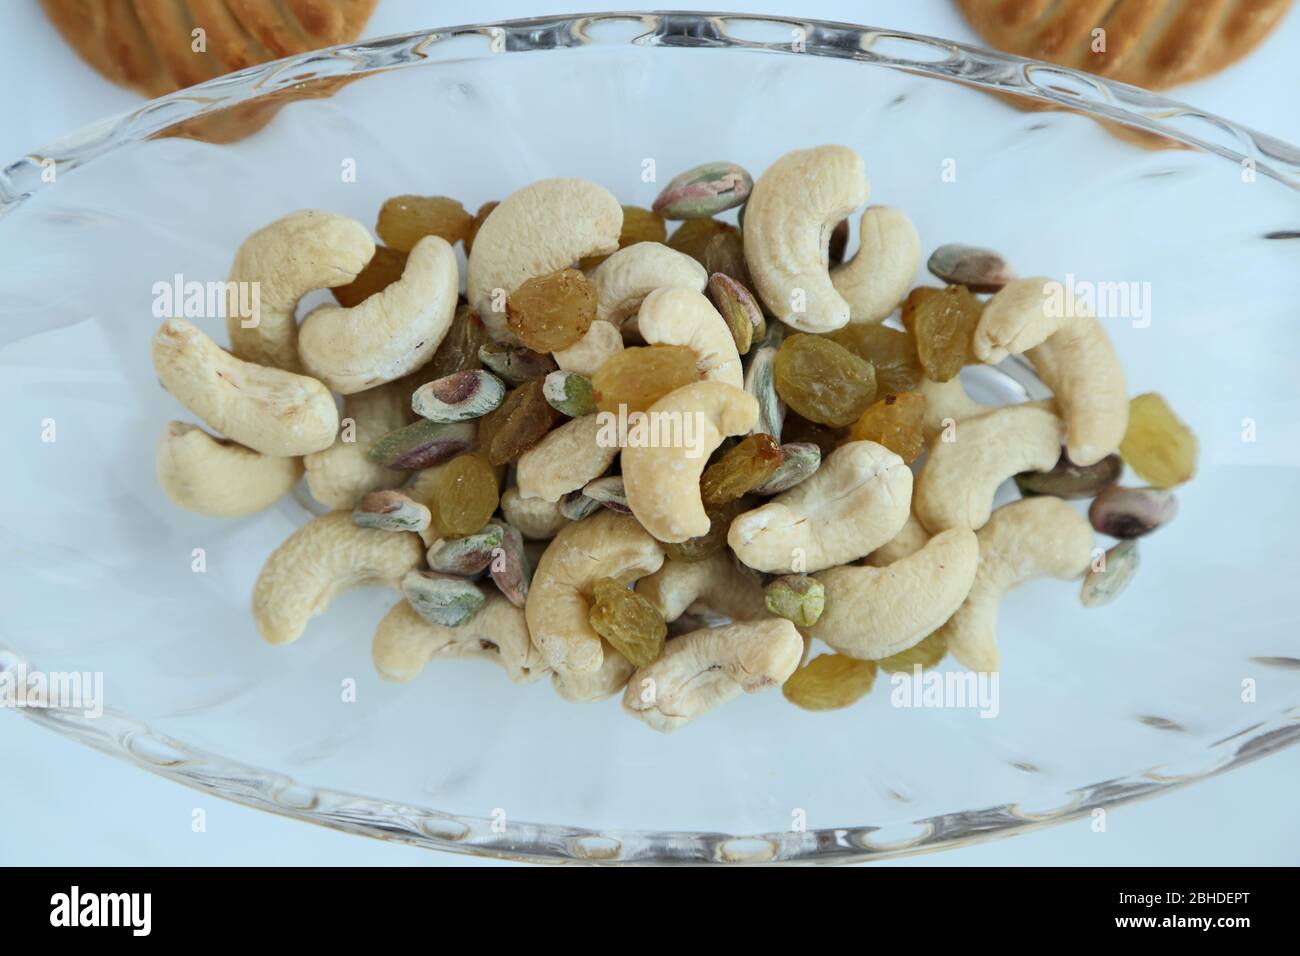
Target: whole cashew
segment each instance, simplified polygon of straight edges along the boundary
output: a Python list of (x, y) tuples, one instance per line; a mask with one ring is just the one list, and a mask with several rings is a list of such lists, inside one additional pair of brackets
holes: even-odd
[(782, 618), (760, 620), (692, 631), (668, 641), (660, 658), (633, 673), (624, 692), (623, 707), (628, 713), (660, 732), (670, 732), (742, 693), (752, 693), (780, 685), (796, 670), (804, 650), (804, 641), (792, 623)]
[(336, 391), (348, 395), (397, 379), (419, 368), (431, 357), (451, 326), (458, 298), (458, 266), (453, 248), (442, 238), (432, 235), (421, 238), (410, 252), (400, 279), (351, 308), (325, 305), (311, 312), (303, 321), (299, 336), (299, 352), (305, 368)]
[(920, 258), (920, 240), (916, 228), (906, 214), (894, 207), (874, 206), (865, 209), (860, 222), (860, 242), (858, 251), (851, 260), (832, 270), (830, 276), (835, 289), (850, 305), (852, 323), (878, 322), (889, 316), (905, 298), (915, 276)]
[(834, 450), (811, 477), (759, 508), (739, 515), (731, 523), (727, 540), (739, 560), (753, 569), (768, 572), (812, 572), (858, 559), (893, 539), (909, 517), (913, 474), (899, 456), (872, 441), (849, 442)]
[(737, 567), (730, 554), (725, 549), (705, 559), (697, 561), (666, 560), (661, 569), (637, 582), (636, 592), (652, 604), (668, 623), (690, 610), (707, 610), (737, 621), (756, 620), (768, 616), (765, 608), (763, 586), (757, 578)]
[(619, 327), (629, 318), (637, 313), (647, 295), (659, 288), (680, 288), (699, 293), (706, 287), (708, 276), (703, 266), (690, 256), (656, 242), (641, 242), (620, 249), (604, 260), (590, 275), (597, 292), (597, 318)]
[(236, 359), (189, 322), (171, 318), (161, 325), (152, 342), (153, 365), (163, 387), (217, 432), (266, 456), (298, 456), (321, 450), (332, 443), (338, 428), (337, 408), (330, 392), (317, 379)]
[(738, 389), (744, 389), (744, 375), (735, 340), (725, 321), (705, 296), (698, 292), (683, 288), (658, 288), (646, 295), (637, 314), (638, 332), (648, 344), (680, 345), (690, 347), (697, 355), (697, 365), (703, 380), (718, 381)]
[(1056, 497), (1043, 496), (1017, 500), (996, 510), (986, 525), (977, 533), (980, 558), (975, 578), (965, 601), (941, 629), (950, 650), (960, 663), (974, 671), (997, 671), (999, 666), (996, 628), (999, 602), (1007, 591), (1032, 578), (1046, 576), (1069, 580), (1086, 571), (1092, 558), (1093, 533), (1086, 518)]
[(952, 528), (980, 529), (989, 518), (995, 493), (1002, 482), (1023, 471), (1049, 471), (1059, 459), (1064, 430), (1062, 422), (1052, 411), (1034, 404), (1004, 406), (960, 423), (953, 442), (934, 442), (918, 478), (914, 510), (923, 527), (934, 533)]
[(528, 626), (534, 643), (556, 672), (592, 672), (600, 669), (603, 658), (601, 638), (589, 623), (590, 593), (596, 581), (607, 576), (626, 584), (658, 570), (664, 559), (662, 547), (629, 516), (604, 509), (560, 530), (543, 555), (533, 575), (525, 607)]
[(1055, 332), (1042, 344), (1025, 353), (1045, 385), (1052, 389), (1056, 404), (1066, 425), (1066, 443), (1069, 459), (1076, 465), (1085, 466), (1094, 464), (1117, 449), (1127, 429), (1129, 405), (1123, 370), (1113, 346), (1101, 325), (1094, 317), (1080, 317)]
[(542, 498), (523, 498), (516, 487), (511, 487), (503, 492), (500, 499), (500, 506), (506, 521), (518, 529), (525, 538), (540, 541), (551, 540), (559, 530), (571, 522), (559, 512), (558, 502), (547, 501)]
[(179, 421), (171, 421), (158, 444), (155, 463), (157, 478), (169, 499), (187, 510), (213, 517), (243, 517), (268, 507), (291, 489), (303, 472), (300, 458), (266, 456), (232, 442), (215, 438), (197, 426)]
[(594, 321), (580, 340), (569, 348), (553, 352), (552, 356), (561, 370), (567, 371), (590, 377), (610, 358), (624, 350), (624, 340), (618, 328), (609, 322)]
[[(716, 381), (703, 381), (680, 387), (657, 401), (648, 412), (648, 421), (675, 425), (681, 438), (663, 447), (625, 447), (622, 453), (622, 471), (628, 505), (643, 527), (661, 542), (679, 542), (708, 533), (711, 523), (701, 500), (699, 481), (709, 456), (726, 436), (745, 435), (757, 419), (757, 401), (741, 389)], [(694, 447), (687, 446), (688, 429), (695, 431)]]
[(349, 418), (354, 424), (345, 436), (343, 428), (332, 446), (304, 457), (308, 488), (315, 499), (334, 509), (352, 509), (367, 492), (398, 487), (406, 479), (407, 473), (386, 468), (370, 461), (367, 452), (373, 441), (411, 421), (410, 389), (404, 382), (394, 382), (346, 396), (343, 403), (344, 428)]
[(885, 567), (846, 566), (833, 568), (814, 575), (825, 587), (825, 611), (807, 633), (841, 653), (857, 658), (874, 660), (888, 657), (914, 646), (944, 624), (969, 595), (981, 555), (975, 533), (965, 529), (954, 529), (938, 533), (916, 552)]
[(774, 162), (756, 182), (744, 212), (744, 247), (746, 260), (758, 292), (768, 309), (786, 324), (804, 332), (829, 332), (849, 322), (852, 307), (835, 287), (828, 271), (828, 243), (831, 229), (866, 200), (870, 190), (862, 158), (848, 146), (826, 145), (814, 148), (789, 152)]
[(384, 679), (399, 682), (409, 681), (418, 675), (429, 661), (435, 658), (465, 657), (489, 660), (500, 664), (513, 683), (529, 683), (545, 675), (548, 669), (530, 640), (523, 612), (499, 594), (490, 594), (485, 604), (466, 623), (454, 628), (431, 624), (423, 618), (404, 600), (396, 604), (381, 621), (374, 636), (372, 655), (377, 670)]
[(354, 587), (381, 586), (397, 589), (404, 574), (421, 566), (425, 552), (419, 535), (358, 527), (348, 512), (338, 511), (314, 518), (296, 531), (270, 555), (255, 584), (252, 603), (254, 619), (263, 638), (270, 644), (288, 644), (301, 636), (311, 617), (324, 612), (335, 596)]
[(580, 703), (591, 702), (607, 698), (623, 689), (635, 668), (623, 655), (602, 639), (603, 660), (599, 668), (590, 672), (557, 671), (553, 673), (552, 684), (558, 695), (567, 702)]
[(230, 283), (256, 283), (258, 298), (257, 314), (252, 317), (239, 314), (239, 288), (230, 287), (226, 321), (232, 354), (245, 361), (277, 367), (294, 373), (303, 371), (297, 347), (298, 329), (294, 311), (300, 298), (312, 290), (344, 285), (354, 280), (374, 254), (375, 246), (368, 230), (360, 223), (348, 217), (320, 210), (302, 210), (281, 218), (250, 235), (238, 249), (230, 273)]
[(972, 352), (982, 363), (995, 364), (1002, 361), (1010, 354), (1021, 354), (1040, 344), (1066, 324), (1074, 321), (1076, 317), (1061, 310), (1060, 316), (1048, 309), (1050, 280), (1044, 277), (1029, 277), (1010, 281), (988, 300), (977, 325), (972, 341)]
[(931, 540), (931, 536), (913, 513), (909, 512), (906, 522), (894, 537), (866, 557), (866, 563), (874, 567), (884, 567), (916, 553)]
[(516, 467), (516, 482), (520, 496), (524, 498), (540, 498), (556, 503), (564, 494), (582, 487), (605, 472), (620, 452), (615, 443), (602, 444), (599, 440), (601, 429), (599, 417), (593, 414), (572, 419), (548, 433), (541, 441), (519, 457)]
[(608, 254), (617, 250), (623, 218), (622, 206), (607, 189), (576, 177), (541, 180), (509, 194), (485, 219), (473, 241), (467, 269), (467, 296), (495, 340), (517, 345), (517, 339), (506, 324), (505, 299), (525, 281), (569, 267), (583, 257)]

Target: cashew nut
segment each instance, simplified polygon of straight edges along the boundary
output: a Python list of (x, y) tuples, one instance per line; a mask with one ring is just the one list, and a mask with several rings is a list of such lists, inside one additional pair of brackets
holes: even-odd
[(989, 406), (975, 401), (968, 396), (959, 375), (943, 383), (924, 377), (918, 384), (917, 391), (927, 399), (921, 428), (928, 442), (934, 442), (944, 430), (946, 422), (959, 422), (991, 411), (995, 406)]
[(906, 214), (897, 208), (873, 205), (865, 210), (860, 221), (860, 242), (858, 251), (851, 260), (832, 270), (830, 276), (834, 288), (850, 305), (852, 323), (878, 322), (889, 316), (905, 298), (915, 276), (920, 258), (920, 240), (916, 228)]
[(637, 314), (638, 331), (646, 343), (688, 346), (697, 354), (697, 365), (703, 380), (718, 381), (738, 389), (744, 389), (744, 375), (735, 340), (725, 321), (705, 296), (698, 292), (682, 288), (658, 288), (646, 295)]
[(617, 250), (624, 212), (610, 191), (596, 184), (575, 177), (541, 180), (514, 192), (496, 206), (481, 225), (473, 241), (467, 269), (467, 297), (496, 341), (518, 343), (506, 322), (505, 299), (525, 281), (569, 267), (583, 257), (612, 253)]
[(622, 471), (628, 505), (643, 527), (662, 542), (679, 542), (708, 533), (711, 523), (700, 497), (699, 481), (709, 457), (725, 437), (746, 434), (757, 418), (758, 408), (755, 399), (742, 390), (720, 382), (700, 381), (677, 389), (657, 401), (647, 413), (650, 423), (659, 423), (660, 430), (674, 429), (677, 436), (658, 446), (627, 446), (622, 453)]
[[(230, 286), (226, 321), (232, 354), (243, 360), (295, 372), (303, 371), (297, 347), (298, 331), (295, 313), (298, 300), (312, 290), (343, 285), (353, 281), (373, 255), (376, 247), (366, 227), (349, 217), (318, 210), (302, 210), (281, 218), (250, 235), (238, 249), (230, 272), (230, 282), (241, 286)], [(257, 310), (253, 317), (240, 313), (242, 287), (253, 284), (257, 290)]]
[(709, 276), (703, 266), (690, 256), (657, 242), (641, 242), (617, 250), (592, 271), (591, 278), (597, 290), (597, 318), (619, 327), (629, 318), (637, 313), (647, 295), (658, 288), (680, 288), (699, 293), (704, 290)]
[(540, 498), (556, 503), (565, 494), (580, 488), (601, 475), (608, 469), (620, 451), (616, 443), (600, 443), (601, 424), (596, 414), (574, 418), (548, 433), (541, 441), (519, 457), (516, 467), (516, 482), (520, 496), (524, 498)]
[(913, 513), (909, 512), (906, 522), (894, 537), (867, 556), (866, 563), (874, 567), (883, 567), (916, 553), (930, 540), (931, 536), (920, 523)]
[(757, 180), (744, 211), (744, 245), (746, 260), (758, 292), (768, 309), (786, 324), (804, 332), (829, 332), (849, 322), (852, 307), (835, 287), (828, 271), (828, 245), (830, 233), (837, 223), (865, 202), (870, 191), (862, 158), (849, 147), (826, 144), (817, 148), (789, 152), (774, 162)]
[(571, 372), (590, 377), (610, 358), (624, 350), (624, 339), (619, 329), (609, 322), (595, 321), (579, 341), (568, 348), (554, 352), (552, 356), (561, 370)]
[(858, 559), (891, 540), (908, 520), (913, 480), (911, 471), (899, 456), (873, 441), (847, 442), (832, 452), (812, 476), (759, 508), (739, 515), (731, 523), (727, 540), (739, 560), (753, 569), (768, 572), (812, 572)]
[(627, 659), (607, 642), (602, 640), (603, 660), (598, 670), (586, 672), (559, 671), (553, 672), (552, 681), (554, 689), (561, 698), (571, 703), (583, 703), (605, 699), (623, 689), (635, 669)]
[(373, 660), (380, 675), (387, 680), (402, 682), (414, 679), (433, 658), (465, 657), (489, 660), (500, 664), (514, 683), (528, 683), (545, 675), (547, 668), (529, 638), (523, 611), (498, 594), (490, 594), (482, 608), (463, 624), (455, 628), (431, 624), (423, 618), (404, 600), (395, 605), (381, 621), (376, 631), (372, 647)]
[(1043, 496), (1018, 500), (999, 508), (978, 532), (979, 564), (969, 595), (941, 630), (954, 657), (967, 668), (977, 671), (998, 671), (997, 623), (999, 603), (1007, 591), (1032, 578), (1046, 576), (1067, 580), (1079, 576), (1088, 568), (1092, 556), (1093, 532), (1086, 519), (1059, 498)]
[(171, 421), (159, 442), (156, 454), (156, 472), (158, 480), (169, 499), (187, 510), (213, 517), (241, 517), (265, 509), (290, 490), (302, 474), (301, 459), (294, 457), (275, 457), (263, 455), (230, 441), (215, 438), (197, 426), (179, 421)]
[(404, 574), (422, 565), (425, 551), (418, 534), (357, 527), (348, 512), (338, 511), (311, 519), (271, 553), (256, 582), (252, 601), (253, 617), (262, 636), (268, 643), (278, 645), (293, 642), (303, 633), (311, 617), (323, 613), (338, 594), (359, 586), (382, 586), (397, 589)]
[(589, 623), (590, 593), (597, 579), (609, 577), (626, 584), (658, 570), (664, 559), (662, 547), (629, 516), (603, 509), (592, 516), (561, 529), (547, 549), (534, 572), (525, 607), (528, 626), (533, 641), (554, 671), (587, 673), (600, 669), (604, 657), (600, 637)]
[(670, 732), (742, 693), (753, 693), (782, 684), (796, 669), (804, 650), (804, 641), (793, 624), (785, 619), (772, 618), (692, 631), (668, 641), (660, 658), (633, 673), (624, 692), (623, 707), (628, 713), (660, 732)]
[(988, 521), (996, 491), (1003, 482), (1022, 471), (1049, 471), (1059, 459), (1064, 430), (1061, 420), (1053, 412), (1034, 403), (1002, 407), (960, 423), (953, 442), (934, 442), (918, 478), (914, 510), (922, 525), (933, 534), (951, 528), (979, 529)]
[(334, 509), (351, 509), (368, 492), (398, 487), (406, 478), (406, 473), (381, 466), (370, 461), (367, 453), (373, 441), (411, 421), (409, 383), (393, 382), (346, 396), (343, 403), (342, 426), (333, 446), (304, 457), (308, 488), (315, 499)]
[(981, 559), (975, 532), (965, 529), (954, 529), (938, 533), (916, 552), (885, 567), (850, 566), (833, 568), (814, 575), (825, 587), (825, 611), (807, 633), (841, 653), (857, 658), (875, 660), (891, 656), (914, 646), (944, 624), (968, 596)]
[(274, 456), (299, 456), (324, 449), (332, 443), (338, 428), (337, 408), (330, 392), (315, 378), (243, 361), (227, 353), (191, 323), (180, 319), (168, 319), (153, 338), (152, 355), (154, 367), (164, 388), (207, 424), (230, 439), (263, 454)]
[(1074, 321), (1076, 316), (1061, 309), (1059, 316), (1048, 309), (1050, 280), (1044, 277), (1030, 277), (1010, 281), (987, 301), (972, 338), (972, 352), (982, 363), (995, 364), (1004, 360), (1010, 354), (1021, 354), (1040, 344), (1066, 324)]
[(305, 368), (335, 391), (348, 395), (397, 379), (426, 364), (450, 328), (458, 298), (458, 266), (453, 248), (442, 238), (432, 235), (421, 238), (410, 251), (401, 278), (353, 307), (323, 306), (314, 310), (303, 321), (299, 337), (299, 352)]
[(1079, 317), (1054, 333), (1042, 344), (1025, 353), (1043, 382), (1053, 391), (1056, 404), (1066, 425), (1066, 443), (1069, 459), (1076, 465), (1085, 466), (1094, 464), (1117, 449), (1127, 429), (1129, 406), (1123, 370), (1112, 343), (1099, 322), (1093, 317)]
[(755, 620), (767, 617), (762, 583), (756, 578), (738, 567), (725, 549), (703, 560), (696, 561), (666, 560), (661, 569), (637, 582), (636, 592), (652, 604), (667, 622), (672, 622), (688, 611), (706, 610), (737, 621)]
[(516, 487), (512, 487), (501, 493), (500, 506), (506, 521), (519, 530), (524, 537), (532, 540), (545, 541), (552, 539), (559, 530), (571, 522), (559, 512), (558, 503), (539, 498), (523, 498)]

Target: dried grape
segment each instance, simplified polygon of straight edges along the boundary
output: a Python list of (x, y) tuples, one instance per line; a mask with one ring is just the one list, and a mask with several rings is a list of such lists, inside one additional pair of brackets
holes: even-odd
[(916, 338), (918, 357), (928, 377), (938, 382), (950, 381), (970, 360), (971, 341), (983, 310), (983, 303), (964, 286), (955, 285), (939, 289), (921, 286), (910, 293), (902, 308), (902, 322)]
[(339, 304), (346, 308), (354, 308), (370, 296), (385, 289), (393, 282), (400, 278), (404, 270), (408, 256), (406, 252), (384, 246), (377, 246), (373, 257), (351, 282), (341, 286), (334, 287), (332, 291)]
[(910, 674), (918, 663), (923, 669), (937, 666), (947, 653), (947, 638), (941, 630), (934, 632), (912, 647), (876, 662), (881, 669), (891, 673), (901, 672)]
[(778, 395), (790, 408), (806, 419), (835, 427), (852, 425), (876, 396), (875, 372), (872, 365), (836, 343), (820, 336), (797, 334), (785, 340), (778, 351), (774, 365), (774, 379)]
[(873, 686), (877, 671), (875, 662), (858, 659), (838, 654), (822, 654), (795, 671), (783, 686), (782, 691), (787, 700), (806, 710), (823, 711), (839, 709), (849, 706), (866, 695)]
[(709, 244), (716, 236), (726, 233), (739, 233), (736, 227), (712, 218), (687, 219), (668, 239), (666, 244), (671, 248), (690, 256), (707, 267), (706, 255)]
[(511, 391), (499, 407), (479, 420), (478, 440), (480, 448), (492, 465), (506, 465), (541, 440), (561, 415), (543, 397), (543, 379), (533, 379)]
[(480, 454), (464, 453), (449, 461), (437, 473), (432, 482), (432, 492), (429, 497), (432, 516), (431, 526), (442, 536), (462, 536), (481, 531), (496, 510), (499, 502), (497, 476), (491, 465)]
[(606, 360), (591, 379), (597, 407), (602, 411), (617, 413), (622, 405), (626, 414), (638, 411), (645, 411), (660, 398), (677, 388), (699, 381), (698, 357), (692, 348), (678, 345), (653, 345), (625, 349)]
[(926, 396), (916, 392), (905, 392), (898, 394), (890, 393), (867, 408), (854, 426), (850, 436), (852, 441), (870, 441), (878, 443), (898, 455), (909, 465), (925, 451), (925, 439), (923, 425), (927, 404)]
[(1157, 393), (1147, 393), (1131, 399), (1128, 427), (1120, 446), (1121, 457), (1140, 477), (1156, 488), (1168, 489), (1187, 481), (1195, 474), (1198, 454), (1198, 442), (1193, 432), (1176, 415), (1163, 397)]
[(783, 443), (810, 444), (816, 445), (823, 458), (827, 456), (848, 439), (850, 432), (849, 428), (834, 428), (811, 421), (794, 414), (787, 414), (782, 430)]
[[(660, 215), (642, 207), (632, 206), (623, 206), (623, 222), (618, 242), (619, 249), (642, 242), (652, 242), (663, 243), (667, 234), (665, 221)], [(579, 261), (579, 267), (585, 271), (593, 269), (606, 259), (607, 255), (585, 257)]]
[(924, 376), (924, 371), (917, 354), (916, 340), (910, 331), (894, 329), (879, 323), (854, 323), (830, 333), (826, 337), (871, 363), (875, 369), (878, 393), (915, 391)]
[(712, 556), (726, 547), (727, 534), (734, 518), (743, 512), (755, 507), (753, 499), (741, 498), (717, 506), (706, 506), (705, 510), (710, 519), (710, 529), (704, 535), (676, 543), (663, 543), (663, 549), (670, 559), (682, 561), (700, 561)]
[(418, 371), (426, 382), (461, 371), (479, 369), (482, 365), (479, 355), (479, 348), (490, 341), (487, 331), (477, 312), (467, 304), (462, 304), (457, 307), (455, 315), (446, 335), (440, 343), (428, 365)]
[(782, 462), (783, 454), (779, 445), (770, 435), (760, 433), (748, 436), (729, 450), (705, 470), (701, 479), (701, 497), (704, 505), (720, 505), (739, 498), (768, 479)]
[(659, 657), (663, 649), (667, 628), (664, 618), (650, 602), (614, 579), (605, 577), (594, 584), (589, 620), (590, 626), (636, 667), (647, 666)]
[(525, 280), (507, 299), (507, 321), (510, 329), (533, 351), (544, 353), (566, 349), (581, 339), (595, 318), (597, 301), (595, 286), (582, 272), (574, 269), (566, 269)]
[(388, 199), (381, 208), (375, 230), (387, 246), (408, 253), (420, 239), (428, 235), (436, 235), (453, 244), (467, 235), (473, 220), (460, 202), (447, 197), (437, 196), (427, 197), (411, 195), (402, 195)]

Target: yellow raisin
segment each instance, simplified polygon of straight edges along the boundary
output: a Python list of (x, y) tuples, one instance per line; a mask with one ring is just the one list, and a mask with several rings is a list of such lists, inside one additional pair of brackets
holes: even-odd
[(617, 414), (623, 405), (626, 414), (648, 410), (657, 400), (675, 389), (699, 380), (698, 357), (692, 348), (678, 345), (653, 345), (626, 349), (614, 355), (603, 363), (592, 378), (593, 395), (599, 410)]
[(471, 253), (473, 241), (482, 225), (490, 213), (499, 205), (499, 201), (490, 201), (480, 206), (473, 218), (462, 240), (466, 257)]
[[(666, 237), (666, 224), (662, 217), (648, 209), (635, 206), (623, 206), (623, 222), (618, 242), (619, 249), (645, 241), (663, 243)], [(588, 271), (596, 267), (608, 257), (607, 255), (583, 257), (579, 262), (579, 268)]]
[(456, 372), (481, 368), (482, 364), (479, 358), (479, 349), (491, 340), (477, 312), (465, 302), (457, 307), (452, 323), (429, 363), (417, 372), (427, 382)]
[(538, 443), (547, 433), (560, 415), (544, 397), (542, 378), (530, 380), (511, 391), (497, 408), (479, 420), (478, 437), (479, 447), (493, 466), (507, 464)]
[(782, 429), (782, 440), (786, 443), (812, 443), (818, 445), (823, 459), (847, 440), (850, 433), (850, 428), (834, 428), (810, 421), (792, 412), (787, 412)]
[(849, 706), (869, 693), (874, 683), (877, 671), (876, 663), (837, 654), (822, 654), (795, 671), (783, 686), (782, 691), (787, 700), (804, 709), (814, 711), (825, 711), (839, 709)]
[(589, 619), (590, 626), (636, 667), (644, 667), (656, 660), (662, 652), (667, 631), (665, 619), (650, 602), (614, 579), (606, 577), (599, 580), (594, 584)]
[(1157, 488), (1168, 489), (1187, 481), (1194, 476), (1197, 466), (1198, 442), (1194, 433), (1176, 415), (1163, 397), (1157, 393), (1146, 393), (1133, 398), (1130, 403), (1128, 426), (1119, 450), (1122, 458), (1144, 481)]
[(925, 375), (917, 354), (916, 340), (910, 331), (894, 329), (879, 323), (854, 323), (830, 333), (826, 337), (845, 347), (859, 357), (871, 362), (876, 372), (877, 390), (881, 393), (914, 391)]
[(433, 488), (430, 496), (431, 524), (442, 536), (463, 536), (482, 530), (499, 505), (497, 474), (491, 466), (480, 454), (464, 453), (448, 461), (437, 473), (432, 482)]
[(720, 505), (739, 498), (765, 481), (782, 462), (783, 457), (779, 444), (769, 435), (760, 433), (748, 436), (730, 449), (704, 471), (701, 480), (701, 497), (704, 505)]
[(411, 195), (400, 195), (387, 200), (380, 209), (376, 230), (385, 244), (397, 250), (409, 252), (420, 239), (428, 235), (437, 235), (452, 244), (468, 235), (473, 219), (458, 201), (442, 196), (427, 197)]
[(778, 350), (774, 363), (774, 383), (778, 395), (790, 408), (808, 420), (835, 427), (852, 425), (876, 396), (875, 372), (872, 365), (838, 344), (823, 337), (807, 334), (796, 334), (786, 339)]
[(705, 510), (710, 519), (710, 529), (704, 535), (681, 542), (673, 543), (663, 543), (663, 549), (670, 559), (682, 561), (697, 561), (706, 559), (726, 547), (728, 531), (732, 522), (736, 516), (755, 507), (755, 498), (741, 498), (720, 505), (706, 506)]
[(923, 669), (937, 666), (947, 653), (947, 638), (941, 630), (934, 632), (913, 647), (876, 662), (879, 668), (891, 673), (899, 672), (912, 673), (914, 665), (919, 664)]
[(919, 360), (928, 377), (938, 382), (950, 381), (970, 360), (971, 342), (984, 305), (966, 286), (954, 285), (939, 289), (921, 287), (912, 291), (903, 305), (902, 322), (915, 337)]
[(566, 269), (525, 280), (507, 299), (507, 320), (509, 327), (527, 347), (537, 352), (546, 353), (565, 349), (574, 344), (586, 333), (596, 315), (597, 298), (594, 284), (579, 270)]
[(347, 308), (354, 307), (375, 293), (380, 292), (402, 275), (408, 256), (406, 252), (384, 246), (377, 246), (373, 257), (351, 282), (331, 289), (338, 303)]
[(743, 238), (740, 231), (722, 231), (712, 237), (705, 246), (703, 255), (705, 268), (710, 275), (721, 272), (748, 288), (752, 288), (753, 282), (747, 266), (744, 251)]
[(854, 426), (849, 440), (876, 442), (898, 455), (909, 465), (925, 451), (925, 438), (922, 425), (927, 407), (927, 397), (917, 392), (905, 392), (898, 394), (890, 393), (867, 408)]
[(667, 241), (668, 246), (695, 259), (707, 268), (706, 255), (709, 244), (719, 234), (740, 232), (734, 226), (712, 218), (685, 220)]

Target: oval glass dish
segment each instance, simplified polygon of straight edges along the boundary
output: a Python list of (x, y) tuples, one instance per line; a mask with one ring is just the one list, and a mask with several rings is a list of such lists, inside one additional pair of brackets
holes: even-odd
[[(653, 862), (840, 862), (916, 852), (1037, 828), (1192, 782), (1294, 742), (1300, 735), (1300, 674), (1294, 582), (1300, 575), (1300, 321), (1300, 154), (1291, 146), (1131, 87), (942, 40), (856, 26), (736, 15), (624, 14), (538, 19), (387, 38), (270, 63), (147, 104), (8, 164), (0, 181), (0, 397), (6, 462), (0, 530), (0, 667), (103, 673), (107, 713), (24, 708), (26, 717), (180, 783), (273, 812), (370, 836), (451, 851), (542, 861)], [(758, 173), (785, 151), (842, 142), (864, 155), (874, 201), (906, 209), (929, 251), (948, 241), (991, 246), (1021, 273), (1133, 288), (1130, 314), (1104, 321), (1125, 365), (1131, 393), (1160, 391), (1201, 439), (1200, 474), (1180, 490), (1180, 517), (1144, 544), (1144, 568), (1114, 605), (1084, 610), (1075, 584), (1031, 583), (1003, 604), (998, 710), (893, 706), (887, 674), (858, 705), (833, 713), (804, 713), (773, 692), (739, 698), (671, 737), (621, 715), (618, 704), (566, 705), (545, 681), (519, 688), (482, 662), (436, 662), (409, 685), (383, 684), (370, 667), (370, 635), (394, 594), (371, 590), (346, 594), (291, 647), (264, 646), (249, 616), (251, 586), (267, 554), (309, 515), (300, 495), (238, 522), (201, 518), (173, 507), (154, 481), (154, 448), (168, 418), (192, 418), (159, 387), (149, 359), (155, 283), (224, 280), (237, 245), (259, 226), (300, 207), (332, 209), (371, 225), (382, 200), (397, 193), (448, 194), (472, 209), (541, 177), (578, 175), (604, 184), (624, 203), (648, 206), (667, 178), (702, 161), (733, 160)], [(260, 132), (227, 144), (204, 142), (204, 116), (284, 104)], [(220, 319), (197, 321), (224, 343)]]

